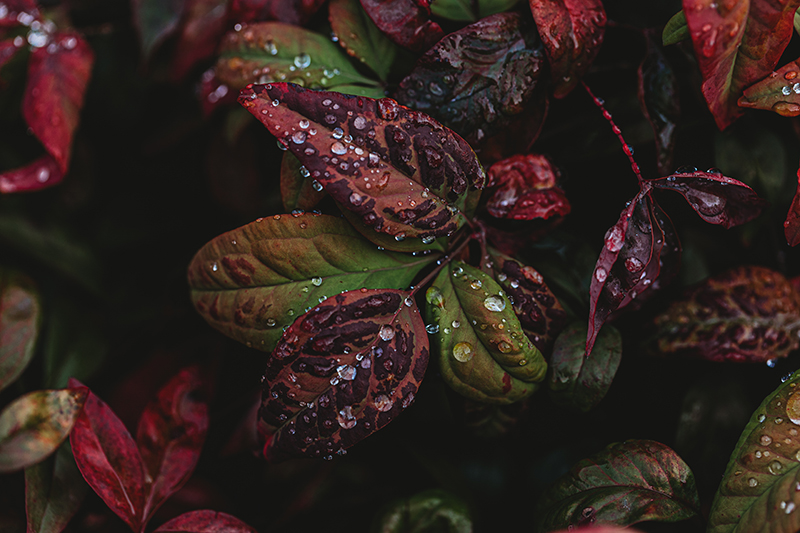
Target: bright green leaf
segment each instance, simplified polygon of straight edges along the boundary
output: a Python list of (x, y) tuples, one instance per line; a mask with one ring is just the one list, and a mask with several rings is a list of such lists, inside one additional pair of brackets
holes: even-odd
[(351, 56), (357, 58), (375, 72), (382, 80), (386, 80), (390, 70), (398, 47), (378, 29), (363, 9), (358, 0), (331, 0), (329, 8), (329, 19), (333, 32), (337, 36), (339, 45)]

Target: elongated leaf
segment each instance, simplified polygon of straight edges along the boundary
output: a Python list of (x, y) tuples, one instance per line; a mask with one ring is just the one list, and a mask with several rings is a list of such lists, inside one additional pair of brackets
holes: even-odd
[(745, 89), (737, 104), (742, 107), (773, 111), (783, 116), (791, 117), (800, 115), (800, 79), (798, 75), (800, 71), (800, 64), (795, 60), (785, 65), (775, 72), (771, 73), (757, 83)]
[(301, 317), (287, 329), (269, 360), (264, 374), (262, 403), (259, 413), (258, 431), (264, 445), (264, 456), (272, 462), (295, 456), (326, 457), (347, 449), (383, 427), (413, 403), (429, 359), (429, 346), (424, 324), (414, 301), (407, 292), (388, 289), (362, 289), (333, 296)]
[(244, 22), (273, 20), (302, 27), (323, 4), (325, 0), (232, 0), (230, 11), (232, 20)]
[(27, 533), (60, 533), (78, 510), (88, 492), (88, 488), (76, 466), (69, 444), (65, 442), (58, 451), (46, 460), (25, 469), (25, 484), (27, 527)]
[(662, 33), (662, 44), (665, 46), (677, 43), (687, 39), (691, 39), (684, 12), (681, 10), (672, 17), (666, 24)]
[(291, 325), (297, 317), (327, 298), (346, 290), (389, 288), (407, 289), (420, 269), (434, 261), (434, 256), (417, 258), (378, 250), (359, 235), (343, 220), (327, 215), (300, 214), (296, 216), (280, 215), (260, 220), (217, 237), (198, 252), (189, 267), (189, 282), (195, 307), (212, 326), (239, 341), (261, 350), (271, 351), (283, 333), (282, 328)]
[(59, 166), (57, 161), (49, 154), (45, 154), (44, 156), (23, 167), (7, 171), (0, 175), (0, 193), (28, 192), (38, 190), (55, 185), (61, 182), (64, 175)]
[(449, 236), (465, 222), (463, 211), (468, 207), (469, 193), (484, 187), (485, 175), (473, 151), (464, 140), (426, 115), (405, 108), (388, 98), (378, 100), (348, 96), (337, 93), (308, 91), (290, 84), (255, 85), (242, 91), (239, 101), (288, 147), (310, 173), (342, 207), (354, 213), (375, 230), (400, 240), (413, 237), (420, 238), (424, 245), (441, 236)]
[(445, 531), (449, 533), (472, 533), (473, 527), (468, 507), (465, 503), (454, 495), (444, 490), (438, 489), (432, 489), (421, 492), (410, 497), (397, 500), (388, 504), (375, 520), (371, 531), (378, 533), (434, 532)]
[(677, 522), (691, 517), (699, 513), (699, 500), (693, 474), (687, 465), (668, 447), (658, 442), (646, 440), (632, 440), (613, 444), (597, 454), (579, 462), (547, 491), (536, 507), (536, 531), (542, 532), (588, 524), (611, 524), (625, 526), (645, 521)]
[(200, 510), (185, 513), (167, 522), (156, 529), (154, 533), (256, 533), (255, 529), (233, 516), (225, 513), (208, 510)]
[(41, 306), (37, 288), (32, 279), (17, 272), (0, 267), (0, 391), (16, 380), (28, 365), (34, 353), (34, 348), (41, 325)]
[(429, 331), (433, 331), (434, 353), (438, 352), (442, 375), (449, 386), (465, 397), (479, 402), (506, 404), (518, 401), (533, 393), (545, 376), (547, 365), (541, 353), (526, 336), (508, 298), (494, 280), (482, 271), (461, 262), (453, 262), (440, 273), (426, 294)]
[(138, 31), (144, 58), (148, 59), (159, 44), (165, 40), (178, 26), (185, 0), (133, 0), (131, 4), (135, 24)]
[(220, 40), (229, 27), (227, 13), (228, 0), (184, 0), (186, 4), (184, 8), (183, 19), (178, 36), (172, 61), (170, 74), (173, 80), (182, 80), (196, 64), (213, 56), (219, 46)]
[(695, 356), (714, 361), (759, 362), (785, 356), (800, 345), (797, 334), (800, 327), (800, 298), (787, 279), (778, 273), (762, 267), (749, 266), (736, 268), (709, 279), (691, 291), (681, 300), (673, 303), (663, 314), (656, 318), (657, 333), (656, 337), (657, 349), (662, 353)]
[(68, 436), (87, 398), (87, 390), (82, 388), (34, 391), (19, 398), (6, 407), (0, 414), (0, 474), (28, 467), (41, 461), (54, 452)]
[(431, 11), (430, 6), (431, 0), (361, 0), (362, 6), (376, 26), (390, 38), (393, 42), (414, 52), (421, 53), (425, 51), (445, 35), (443, 30), (437, 23), (430, 20)]
[(395, 44), (378, 29), (366, 13), (358, 0), (332, 0), (329, 5), (329, 21), (340, 46), (352, 57), (357, 58), (376, 73), (381, 80), (386, 80), (390, 71), (397, 50)]
[(798, 169), (797, 176), (798, 180), (797, 189), (793, 198), (792, 203), (787, 214), (784, 224), (784, 230), (786, 239), (789, 245), (796, 246), (800, 241), (800, 169)]
[(562, 189), (557, 186), (557, 179), (560, 175), (559, 171), (545, 156), (538, 154), (514, 155), (491, 165), (488, 171), (489, 188), (495, 188), (487, 204), (487, 209), (493, 217), (521, 220), (531, 220), (537, 218), (547, 219), (554, 216), (566, 216), (570, 211), (571, 207)]
[(401, 83), (395, 97), (400, 103), (429, 114), (457, 132), (474, 145), (508, 125), (511, 119), (521, 114), (539, 92), (544, 91), (542, 76), (545, 58), (541, 43), (532, 24), (526, 23), (518, 13), (503, 13), (488, 17), (446, 36), (420, 59), (414, 69)]
[(431, 4), (431, 11), (433, 15), (452, 20), (467, 22), (474, 22), (482, 18), (505, 11), (517, 4), (520, 0), (434, 0)]
[(309, 178), (310, 174), (290, 152), (286, 152), (283, 156), (280, 173), (280, 179), (281, 195), (284, 207), (289, 211), (298, 210), (312, 210), (325, 196), (324, 191), (319, 183)]

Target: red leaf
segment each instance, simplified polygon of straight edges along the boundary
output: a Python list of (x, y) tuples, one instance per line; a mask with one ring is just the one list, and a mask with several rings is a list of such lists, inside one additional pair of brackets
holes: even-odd
[(56, 32), (48, 45), (32, 50), (28, 70), (28, 82), (23, 103), (23, 114), (29, 126), (58, 164), (62, 174), (67, 171), (73, 134), (79, 122), (79, 116), (94, 60), (94, 55), (88, 44), (78, 33)]
[(800, 169), (798, 169), (798, 184), (796, 192), (784, 223), (784, 230), (787, 241), (791, 246), (796, 246), (800, 241)]
[(256, 533), (255, 529), (233, 516), (224, 513), (207, 510), (201, 510), (185, 513), (169, 521), (158, 528), (154, 533), (166, 533), (170, 532), (181, 533)]
[(361, 4), (365, 11), (378, 28), (388, 36), (393, 42), (417, 53), (425, 52), (445, 35), (441, 27), (435, 22), (431, 21), (430, 0), (361, 0)]
[(227, 28), (227, 17), (226, 2), (222, 0), (187, 0), (181, 25), (180, 31), (173, 58), (171, 75), (174, 80), (180, 80), (199, 62), (214, 55)]
[(745, 89), (738, 101), (740, 107), (773, 111), (783, 116), (792, 117), (800, 115), (800, 87), (798, 73), (800, 66), (799, 59), (782, 66), (777, 72), (772, 72), (762, 80)]
[[(82, 412), (79, 416), (70, 435), (70, 442), (77, 465), (85, 480), (113, 512), (125, 521), (135, 532), (139, 532), (143, 527), (142, 519), (144, 506), (144, 471), (141, 456), (132, 437), (122, 423), (104, 402), (90, 392)], [(83, 386), (78, 380), (71, 379), (69, 385), (72, 388)]]
[(490, 187), (497, 187), (487, 204), (488, 211), (493, 217), (521, 220), (531, 220), (535, 218), (547, 219), (554, 216), (562, 216), (570, 213), (570, 205), (563, 191), (555, 185), (559, 172), (545, 156), (536, 154), (527, 155), (515, 155), (492, 165), (487, 174)]
[(182, 370), (159, 391), (157, 398), (148, 405), (140, 419), (137, 432), (137, 442), (145, 470), (146, 496), (142, 523), (143, 527), (152, 515), (167, 498), (181, 488), (191, 475), (198, 460), (208, 427), (207, 405), (202, 399), (202, 389), (205, 385), (197, 368), (191, 367)]
[(3, 8), (0, 11), (0, 28), (5, 28), (18, 26), (22, 25), (22, 21), (28, 20), (28, 24), (34, 20), (39, 19), (40, 15), (35, 0), (5, 0), (2, 4)]
[(10, 39), (0, 42), (0, 68), (2, 68), (5, 64), (9, 62), (20, 48), (20, 47), (15, 44), (13, 40)]
[(237, 22), (272, 21), (277, 21), (300, 26), (304, 25), (316, 12), (326, 0), (233, 0), (231, 7), (231, 19)]
[(204, 71), (202, 76), (198, 93), (203, 113), (207, 118), (216, 108), (235, 103), (238, 96), (237, 92), (232, 90), (216, 76), (214, 68)]
[(63, 178), (63, 174), (58, 164), (54, 158), (48, 154), (45, 155), (31, 163), (23, 167), (5, 172), (0, 175), (0, 193), (29, 192), (38, 190), (55, 185), (61, 182)]

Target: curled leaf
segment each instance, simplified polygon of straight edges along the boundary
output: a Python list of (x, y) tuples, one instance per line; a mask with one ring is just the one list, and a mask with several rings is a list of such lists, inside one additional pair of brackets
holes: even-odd
[(792, 117), (800, 115), (800, 79), (798, 75), (800, 71), (800, 66), (796, 60), (785, 65), (776, 71), (771, 73), (763, 79), (744, 90), (743, 94), (738, 101), (738, 105), (745, 108), (751, 108), (765, 110), (771, 110), (783, 116)]
[(438, 23), (430, 20), (431, 11), (430, 6), (431, 0), (361, 0), (361, 4), (375, 25), (395, 43), (416, 53), (424, 52), (445, 35)]
[(491, 166), (488, 171), (488, 186), (493, 192), (487, 203), (488, 213), (497, 218), (506, 218), (518, 220), (546, 219), (556, 216), (563, 216), (569, 213), (571, 208), (564, 192), (557, 185), (557, 180), (560, 175), (559, 171), (545, 156), (537, 154), (516, 155), (498, 162)]
[(49, 458), (25, 469), (25, 485), (27, 528), (28, 533), (61, 533), (78, 510), (88, 492), (88, 488), (76, 466), (70, 447), (65, 443)]
[(383, 533), (402, 533), (414, 531), (423, 532), (446, 531), (450, 533), (470, 533), (474, 530), (468, 507), (464, 502), (449, 492), (439, 489), (431, 489), (419, 493), (411, 497), (397, 500), (386, 506), (376, 519), (372, 531)]
[(331, 0), (329, 7), (329, 21), (338, 43), (346, 51), (349, 56), (357, 58), (385, 81), (388, 76), (397, 51), (396, 45), (384, 34), (378, 29), (366, 13), (358, 0)]
[(798, 181), (797, 188), (784, 223), (784, 231), (787, 242), (791, 246), (796, 246), (800, 241), (800, 170), (799, 168), (797, 173)]
[(42, 317), (38, 291), (36, 286), (30, 278), (14, 271), (0, 268), (0, 391), (19, 377), (33, 357), (35, 344), (40, 330)]
[(154, 533), (257, 533), (255, 529), (233, 516), (225, 513), (208, 510), (199, 510), (185, 513), (167, 522), (156, 529)]

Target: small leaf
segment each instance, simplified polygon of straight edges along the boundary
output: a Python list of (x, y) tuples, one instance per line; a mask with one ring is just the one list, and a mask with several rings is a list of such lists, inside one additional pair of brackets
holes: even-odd
[(681, 10), (672, 17), (666, 24), (662, 33), (662, 44), (666, 46), (674, 44), (690, 38), (690, 35), (686, 20), (685, 14), (683, 10)]
[(0, 193), (30, 192), (35, 191), (58, 184), (62, 181), (64, 174), (61, 170), (57, 161), (50, 154), (45, 154), (44, 156), (23, 167), (7, 171), (0, 175)]
[(620, 363), (622, 348), (622, 339), (618, 331), (611, 326), (604, 327), (597, 339), (590, 357), (586, 357), (585, 344), (587, 329), (585, 324), (575, 322), (569, 325), (556, 340), (550, 362), (550, 369), (548, 383), (551, 397), (557, 403), (575, 408), (586, 413), (593, 408), (603, 399), (611, 385)]
[(25, 486), (27, 526), (27, 533), (60, 533), (78, 510), (88, 492), (88, 488), (77, 468), (68, 443), (64, 443), (55, 454), (43, 461), (25, 469)]
[(437, 23), (430, 20), (431, 11), (430, 6), (431, 0), (361, 0), (362, 6), (376, 26), (390, 38), (395, 43), (416, 53), (424, 52), (445, 35), (443, 30)]
[(343, 292), (330, 298), (299, 318), (283, 335), (267, 364), (258, 427), (266, 458), (273, 462), (296, 456), (325, 457), (345, 450), (382, 428), (412, 404), (425, 372), (429, 357), (428, 339), (422, 319), (410, 293), (389, 289), (361, 290)]
[(800, 115), (800, 79), (798, 75), (800, 71), (800, 64), (795, 60), (785, 65), (775, 72), (770, 73), (761, 80), (744, 90), (743, 94), (738, 101), (739, 107), (767, 110), (771, 110), (783, 116), (792, 117)]
[(156, 529), (154, 533), (257, 533), (255, 529), (233, 516), (225, 513), (208, 510), (199, 510), (185, 513), (167, 522)]
[(357, 58), (376, 73), (380, 79), (386, 81), (397, 51), (396, 45), (378, 29), (366, 13), (358, 0), (331, 0), (329, 7), (329, 21), (340, 46), (352, 57)]
[(597, 454), (579, 462), (547, 491), (536, 507), (536, 531), (543, 532), (591, 524), (611, 524), (625, 526), (644, 521), (678, 522), (699, 514), (700, 505), (694, 477), (690, 469), (674, 451), (659, 442), (644, 440), (631, 440), (612, 444)]
[(0, 414), (0, 473), (15, 471), (38, 463), (54, 452), (68, 436), (86, 400), (87, 390), (82, 388), (70, 388), (70, 389), (34, 391), (19, 398), (6, 407)]
[(396, 500), (385, 507), (375, 519), (371, 531), (375, 533), (441, 532), (454, 533), (472, 533), (473, 526), (468, 507), (463, 501), (447, 491), (439, 489), (430, 489), (410, 497)]
[(796, 246), (800, 241), (800, 169), (798, 169), (797, 176), (798, 180), (797, 189), (793, 198), (792, 203), (787, 214), (784, 224), (784, 230), (787, 243), (791, 246)]
[(230, 19), (241, 22), (262, 21), (270, 20), (298, 26), (305, 25), (326, 0), (232, 0), (230, 11), (231, 11)]
[(298, 209), (303, 210), (312, 210), (325, 197), (325, 193), (320, 184), (311, 179), (303, 174), (308, 172), (293, 154), (287, 151), (283, 155), (280, 173), (281, 198), (285, 209), (291, 211)]
[(156, 48), (177, 28), (183, 10), (184, 0), (133, 0), (131, 5), (135, 26), (138, 31), (144, 58), (148, 59)]
[(655, 322), (658, 329), (656, 336), (657, 348), (662, 354), (678, 354), (701, 357), (713, 361), (764, 362), (774, 358), (785, 357), (800, 344), (797, 333), (800, 328), (800, 298), (787, 279), (778, 273), (762, 267), (747, 266), (733, 269), (711, 278), (689, 292), (683, 299), (673, 303)]
[(34, 356), (34, 347), (40, 331), (42, 318), (38, 290), (32, 279), (19, 273), (0, 267), (0, 391), (12, 383), (19, 377)]
[(184, 78), (196, 64), (215, 55), (221, 39), (228, 27), (227, 6), (228, 0), (185, 0), (186, 4), (171, 64), (170, 78), (177, 81)]
[(519, 220), (547, 219), (556, 216), (564, 216), (569, 214), (571, 207), (562, 189), (557, 186), (557, 179), (560, 175), (559, 171), (545, 156), (537, 154), (516, 155), (493, 164), (487, 173), (490, 189), (495, 188), (487, 203), (487, 209), (493, 217)]
[(282, 335), (282, 328), (290, 325), (306, 310), (343, 291), (359, 289), (407, 288), (421, 269), (435, 260), (435, 256), (415, 257), (378, 250), (354, 231), (346, 221), (327, 215), (297, 214), (265, 218), (217, 237), (198, 252), (189, 267), (189, 283), (192, 288), (192, 299), (197, 310), (211, 325), (235, 339), (262, 351), (271, 351)]

